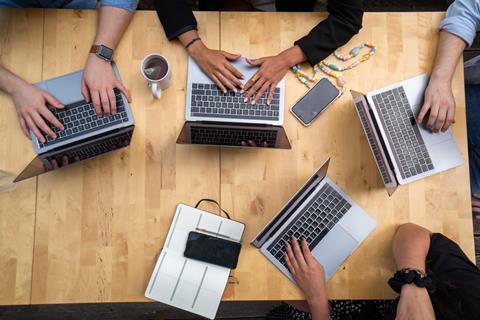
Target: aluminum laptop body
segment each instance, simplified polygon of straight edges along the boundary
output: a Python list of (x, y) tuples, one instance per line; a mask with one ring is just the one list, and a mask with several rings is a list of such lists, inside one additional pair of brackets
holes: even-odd
[[(36, 86), (48, 92), (63, 104), (66, 108), (58, 110), (48, 107), (66, 128), (62, 131), (50, 125), (59, 138), (55, 139), (48, 137), (46, 143), (41, 143), (31, 131), (32, 142), (37, 155), (23, 171), (16, 177), (15, 181), (20, 181), (52, 170), (106, 153), (129, 145), (134, 129), (134, 121), (130, 106), (126, 98), (119, 91), (115, 90), (117, 102), (117, 114), (99, 117), (95, 113), (92, 105), (85, 102), (81, 92), (82, 70), (36, 83)], [(120, 80), (117, 68), (114, 64), (113, 67), (116, 77)]]
[(255, 124), (216, 122), (202, 122), (186, 121), (178, 138), (176, 144), (188, 144), (210, 146), (233, 147), (254, 147), (283, 149), (292, 149), (283, 127), (279, 126)]
[[(327, 280), (331, 277), (348, 256), (352, 254), (363, 241), (376, 228), (376, 222), (347, 196), (335, 183), (326, 176), (329, 163), (329, 158), (320, 168), (281, 209), (256, 237), (251, 243), (255, 247), (259, 248), (262, 254), (293, 282), (295, 281), (287, 268), (284, 259), (285, 249), (284, 242), (294, 236), (298, 239), (305, 238), (308, 242), (313, 255), (324, 267)], [(323, 203), (340, 200), (335, 206), (344, 209), (341, 218), (335, 217), (326, 224), (326, 229), (322, 226), (326, 218), (331, 216), (333, 212), (327, 211), (330, 207), (322, 208)], [(315, 206), (320, 200), (321, 206)], [(330, 190), (326, 195), (323, 190)], [(315, 234), (314, 238), (310, 234)]]
[[(278, 125), (282, 125), (284, 120), (284, 106), (285, 78), (280, 82), (275, 90), (274, 99), (269, 107), (263, 97), (257, 104), (253, 105), (249, 102), (243, 103), (243, 95), (238, 90), (237, 94), (229, 91), (224, 95), (200, 68), (193, 59), (189, 56), (188, 69), (188, 73), (186, 93), (186, 114), (185, 116), (187, 121), (203, 121), (260, 124)], [(244, 84), (254, 75), (258, 68), (251, 66), (246, 62), (244, 56), (230, 63), (244, 75), (244, 80), (241, 80)], [(231, 104), (231, 109), (227, 112), (223, 107), (224, 103)], [(212, 96), (206, 97), (207, 93)]]
[[(398, 184), (406, 184), (455, 167), (463, 164), (463, 159), (450, 129), (445, 132), (433, 133), (424, 128), (423, 124), (417, 124), (416, 118), (423, 103), (424, 92), (430, 78), (425, 73), (413, 78), (391, 85), (364, 95), (358, 92), (351, 91), (355, 107), (366, 135), (383, 181), (389, 194), (393, 193)], [(400, 130), (397, 136), (396, 129)]]

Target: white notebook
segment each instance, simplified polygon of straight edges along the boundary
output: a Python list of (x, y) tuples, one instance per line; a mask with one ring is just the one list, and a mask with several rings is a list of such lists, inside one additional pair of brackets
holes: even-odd
[(189, 232), (199, 229), (203, 229), (216, 234), (229, 237), (234, 241), (241, 241), (245, 226), (239, 222), (181, 204), (178, 204), (175, 214), (163, 248), (156, 263), (145, 293), (146, 297), (202, 316), (210, 319), (214, 319), (230, 274), (230, 269), (212, 264), (184, 257), (184, 253)]

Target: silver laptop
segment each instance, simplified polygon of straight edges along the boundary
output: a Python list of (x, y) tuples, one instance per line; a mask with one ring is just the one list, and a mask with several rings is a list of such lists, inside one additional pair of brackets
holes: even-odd
[[(42, 132), (46, 140), (43, 144), (31, 131), (30, 133), (33, 145), (37, 155), (14, 181), (19, 181), (83, 160), (97, 156), (129, 145), (134, 129), (134, 121), (130, 106), (126, 98), (119, 90), (115, 89), (117, 111), (116, 115), (97, 116), (92, 104), (85, 101), (81, 92), (82, 70), (39, 82), (34, 85), (49, 93), (64, 105), (64, 109), (58, 109), (48, 106), (50, 110), (65, 127), (63, 131), (50, 124), (50, 128), (58, 135), (55, 140)], [(113, 63), (113, 69), (118, 81), (120, 77), (116, 67)]]
[(425, 73), (413, 78), (376, 90), (365, 95), (355, 91), (351, 91), (355, 107), (366, 135), (386, 189), (391, 196), (398, 185), (409, 183), (463, 164), (463, 159), (450, 129), (445, 132), (433, 133), (426, 129), (423, 124), (417, 124), (416, 118), (423, 103), (424, 92), (430, 78)]
[(285, 241), (289, 241), (293, 236), (299, 239), (306, 239), (314, 257), (324, 266), (327, 281), (343, 262), (362, 242), (376, 228), (376, 222), (347, 196), (335, 183), (326, 176), (330, 159), (328, 159), (321, 167), (282, 208), (256, 237), (251, 243), (255, 247), (259, 248), (263, 255), (268, 259), (293, 282), (295, 281), (286, 266), (284, 258), (285, 252)]
[(177, 139), (177, 144), (187, 144), (209, 146), (234, 147), (242, 147), (249, 148), (253, 147), (262, 148), (287, 149), (292, 149), (284, 128), (281, 126), (222, 122), (194, 122), (186, 121)]
[[(279, 125), (283, 125), (284, 115), (284, 102), (285, 80), (284, 78), (276, 88), (270, 105), (265, 104), (267, 95), (266, 92), (254, 106), (249, 102), (245, 103), (243, 100), (245, 94), (240, 94), (240, 90), (236, 93), (229, 91), (225, 94), (207, 77), (191, 57), (189, 58), (186, 97), (186, 121), (203, 121), (222, 122)], [(254, 75), (258, 68), (250, 66), (243, 56), (237, 60), (232, 62), (232, 65), (245, 75), (244, 84)]]

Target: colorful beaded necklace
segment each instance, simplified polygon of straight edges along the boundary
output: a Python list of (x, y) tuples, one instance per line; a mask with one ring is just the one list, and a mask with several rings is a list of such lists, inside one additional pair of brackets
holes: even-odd
[(338, 60), (347, 61), (358, 56), (361, 50), (366, 47), (371, 50), (349, 65), (345, 66), (340, 66), (322, 61), (313, 67), (313, 74), (309, 76), (306, 72), (302, 71), (300, 65), (292, 67), (293, 72), (298, 80), (309, 88), (310, 88), (309, 82), (315, 82), (318, 80), (317, 75), (320, 70), (328, 76), (336, 79), (336, 82), (341, 91), (342, 95), (345, 88), (345, 79), (342, 74), (342, 72), (352, 69), (361, 63), (366, 61), (376, 53), (377, 49), (375, 45), (369, 42), (364, 43), (359, 45), (350, 50), (349, 54), (344, 54), (339, 50), (335, 51), (334, 55)]

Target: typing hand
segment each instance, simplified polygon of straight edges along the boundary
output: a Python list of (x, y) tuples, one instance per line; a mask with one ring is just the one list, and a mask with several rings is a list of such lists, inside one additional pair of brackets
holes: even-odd
[(237, 92), (236, 87), (243, 88), (243, 84), (238, 80), (244, 78), (243, 74), (236, 69), (230, 62), (239, 59), (240, 55), (217, 50), (212, 50), (205, 46), (201, 41), (198, 41), (189, 47), (189, 52), (194, 60), (196, 61), (199, 66), (212, 81), (226, 94), (228, 88), (231, 91)]
[(241, 141), (241, 146), (246, 147), (268, 147), (268, 143), (267, 141), (263, 141), (263, 142), (258, 144), (254, 141), (252, 140), (249, 140), (245, 141)]
[(252, 101), (252, 104), (256, 104), (268, 88), (269, 92), (267, 99), (267, 104), (269, 104), (273, 98), (275, 88), (289, 70), (289, 66), (285, 59), (281, 55), (266, 57), (252, 60), (247, 58), (246, 60), (250, 65), (260, 67), (248, 82), (244, 85), (244, 91), (248, 91), (244, 98), (246, 103), (256, 92), (256, 94)]
[(435, 316), (432, 304), (429, 296), (427, 290), (423, 288), (419, 288), (414, 285), (407, 284), (402, 286), (400, 298), (397, 309), (396, 320), (434, 320)]
[(301, 247), (296, 239), (292, 239), (291, 244), (287, 242), (286, 245), (286, 252), (285, 259), (287, 267), (298, 285), (304, 293), (307, 301), (310, 305), (310, 303), (325, 299), (326, 301), (325, 276), (323, 266), (313, 257), (306, 241), (304, 240), (301, 241)]
[(51, 163), (52, 170), (69, 165), (70, 163), (74, 163), (81, 160), (80, 159), (78, 156), (77, 156), (72, 159), (69, 159), (68, 156), (64, 155), (62, 158), (62, 161), (60, 165), (56, 159), (54, 159), (50, 160), (50, 165)]
[(46, 92), (23, 81), (17, 86), (15, 90), (12, 94), (12, 99), (14, 103), (22, 130), (26, 136), (30, 138), (29, 133), (29, 128), (41, 142), (45, 142), (45, 139), (40, 130), (41, 130), (52, 138), (56, 138), (56, 135), (53, 130), (49, 127), (45, 121), (46, 120), (61, 130), (65, 128), (46, 106), (47, 103), (58, 109), (63, 108), (63, 105)]
[(131, 102), (131, 97), (130, 93), (121, 82), (116, 79), (110, 62), (101, 59), (92, 53), (90, 53), (84, 70), (82, 82), (82, 94), (87, 102), (91, 101), (96, 111), (97, 115), (110, 114), (116, 114), (116, 100), (114, 90), (114, 88), (118, 88), (127, 98), (128, 101)]
[(446, 131), (455, 121), (455, 102), (451, 88), (450, 82), (439, 79), (431, 78), (425, 92), (424, 101), (423, 105), (417, 117), (417, 122), (422, 123), (428, 111), (430, 111), (426, 125), (426, 128), (433, 132)]

